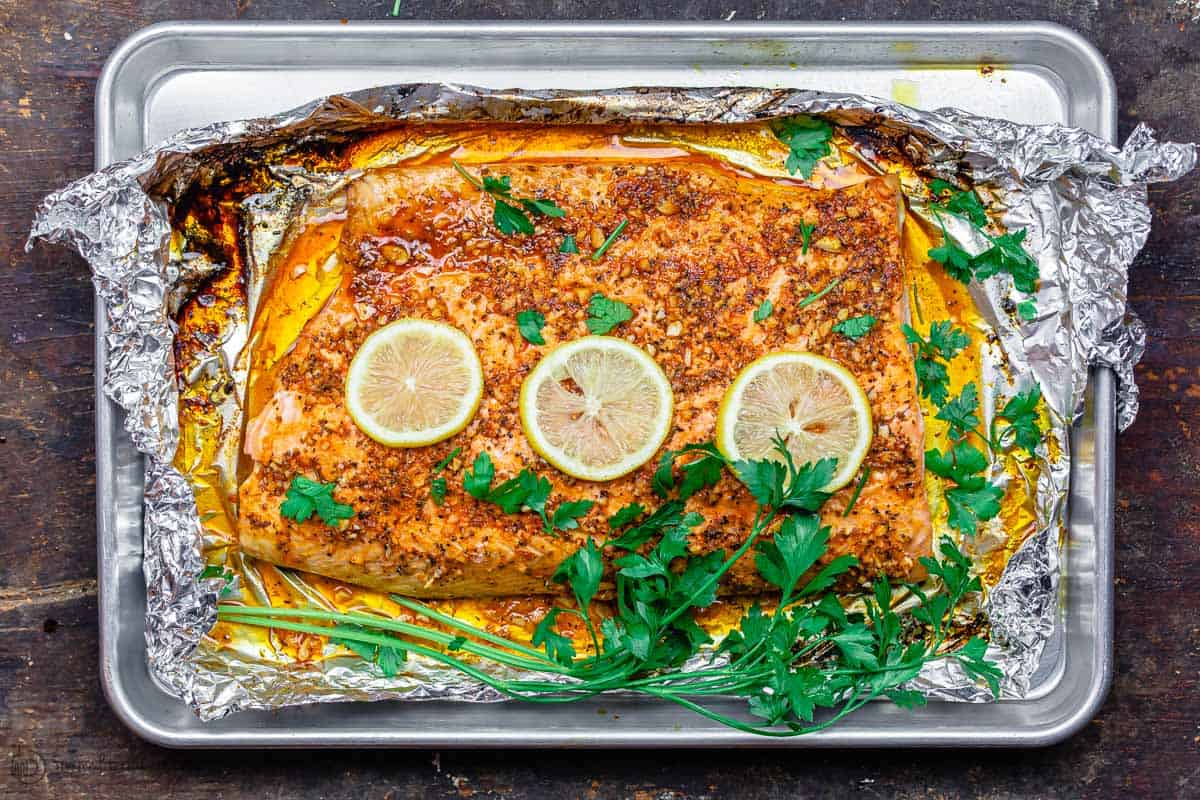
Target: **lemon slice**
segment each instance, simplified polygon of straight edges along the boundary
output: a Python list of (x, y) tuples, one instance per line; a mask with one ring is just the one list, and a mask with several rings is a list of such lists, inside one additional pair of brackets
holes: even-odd
[(783, 438), (797, 466), (828, 457), (837, 458), (837, 472), (825, 489), (832, 491), (849, 483), (857, 473), (871, 443), (873, 427), (869, 404), (866, 396), (851, 374), (836, 362), (808, 352), (776, 352), (763, 356), (744, 368), (727, 391), (721, 404), (717, 422), (717, 446), (726, 457), (733, 460), (782, 459), (772, 440), (778, 435)]
[(369, 335), (352, 359), (346, 383), (346, 402), (348, 411), (360, 429), (374, 440), (391, 447), (415, 447), (429, 445), (447, 438), (462, 430), (476, 413), (482, 396), (483, 378), (480, 361), (470, 340), (462, 331), (441, 322), (409, 318), (392, 322)]
[(533, 448), (553, 466), (574, 477), (595, 481), (612, 480), (631, 471), (648, 461), (664, 442), (672, 424), (673, 396), (669, 381), (657, 363), (645, 351), (622, 339), (602, 336), (589, 336), (562, 344), (546, 355), (525, 379), (519, 400), (523, 428)]

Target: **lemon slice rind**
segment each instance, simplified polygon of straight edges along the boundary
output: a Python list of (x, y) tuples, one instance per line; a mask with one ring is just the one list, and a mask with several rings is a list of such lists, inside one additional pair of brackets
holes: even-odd
[[(721, 403), (717, 421), (717, 448), (730, 460), (778, 459), (779, 455), (769, 440), (773, 433), (784, 437), (797, 465), (827, 457), (837, 457), (837, 471), (824, 491), (833, 491), (850, 483), (858, 472), (870, 446), (873, 434), (873, 422), (868, 399), (852, 375), (841, 365), (827, 358), (808, 352), (778, 351), (761, 357), (744, 368), (729, 387)], [(797, 387), (789, 386), (789, 380), (810, 383)]]
[[(573, 477), (593, 481), (606, 481), (621, 477), (649, 461), (665, 441), (671, 429), (674, 399), (669, 380), (654, 359), (639, 347), (623, 339), (605, 336), (589, 336), (563, 343), (547, 354), (533, 369), (522, 384), (520, 400), (521, 424), (533, 449), (556, 468)], [(562, 387), (567, 380), (574, 384), (570, 390)]]
[(369, 437), (386, 446), (409, 448), (425, 446), (447, 439), (465, 428), (478, 410), (483, 393), (483, 374), (479, 358), (470, 339), (460, 330), (444, 323), (407, 317), (388, 324), (368, 336), (353, 357), (346, 379), (345, 394), (347, 410), (358, 427)]

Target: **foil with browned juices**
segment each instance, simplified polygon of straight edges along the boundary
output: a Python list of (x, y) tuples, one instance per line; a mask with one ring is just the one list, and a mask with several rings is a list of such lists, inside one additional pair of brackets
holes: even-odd
[[(920, 320), (951, 319), (971, 333), (972, 346), (952, 364), (951, 385), (981, 384), (986, 423), (1006, 398), (1037, 380), (1046, 399), (1042, 420), (1050, 433), (1034, 459), (1000, 458), (991, 479), (1006, 489), (1002, 514), (961, 546), (976, 557), (989, 592), (983, 606), (962, 616), (962, 629), (991, 628), (989, 655), (1005, 668), (1004, 694), (1021, 696), (1053, 626), (1069, 462), (1067, 431), (1081, 401), (1089, 363), (1113, 366), (1122, 378), (1122, 426), (1131, 421), (1137, 405), (1131, 375), (1142, 332), (1124, 309), (1124, 271), (1146, 236), (1145, 182), (1174, 178), (1191, 167), (1195, 154), (1188, 147), (1155, 144), (1143, 128), (1120, 151), (1081, 131), (1051, 126), (1035, 128), (948, 111), (929, 113), (869, 98), (776, 90), (634, 90), (516, 93), (423, 85), (380, 89), (327, 100), (270, 120), (216, 125), (179, 134), (153, 151), (90, 176), (46, 200), (33, 233), (73, 241), (90, 261), (114, 330), (107, 391), (131, 413), (127, 425), (147, 459), (148, 658), (156, 675), (209, 719), (242, 708), (271, 708), (305, 702), (392, 697), (496, 700), (493, 692), (449, 669), (414, 658), (391, 680), (319, 637), (213, 624), (220, 580), (197, 580), (204, 562), (232, 567), (246, 602), (405, 614), (385, 594), (248, 558), (237, 549), (238, 488), (250, 467), (241, 456), (244, 426), (269, 399), (275, 370), (305, 325), (342, 283), (340, 268), (328, 268), (345, 224), (339, 198), (347, 182), (369, 169), (459, 161), (497, 169), (560, 159), (654, 163), (697, 158), (785, 183), (785, 149), (771, 136), (766, 120), (795, 113), (823, 113), (839, 124), (835, 155), (812, 177), (815, 186), (837, 187), (892, 172), (911, 197), (903, 241), (910, 282), (909, 313)], [(926, 259), (932, 232), (922, 219), (924, 179), (953, 177), (964, 172), (1011, 229), (1024, 228), (1041, 268), (1037, 320), (1017, 319), (1006, 278), (964, 289)], [(518, 639), (526, 639), (547, 603), (532, 597), (438, 601), (442, 610)], [(935, 662), (914, 684), (934, 696), (970, 701), (987, 697), (954, 665)], [(734, 622), (744, 603), (729, 597), (708, 613), (702, 623), (718, 635)], [(947, 531), (940, 483), (930, 476), (925, 486), (937, 536)], [(943, 447), (947, 431), (926, 409), (925, 445)]]

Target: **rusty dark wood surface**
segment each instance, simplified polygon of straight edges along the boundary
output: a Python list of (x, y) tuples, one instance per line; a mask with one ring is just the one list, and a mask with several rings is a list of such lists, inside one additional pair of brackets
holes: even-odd
[[(125, 730), (108, 708), (98, 683), (94, 497), (92, 293), (82, 260), (62, 249), (22, 250), (33, 206), (45, 193), (92, 169), (92, 97), (102, 62), (117, 43), (145, 24), (168, 19), (387, 18), (393, 2), (156, 0), (0, 0), (0, 745), (0, 793), (3, 797), (344, 798), (487, 797), (782, 798), (805, 797), (1167, 798), (1200, 796), (1200, 433), (1200, 349), (1200, 174), (1152, 192), (1156, 228), (1132, 275), (1131, 302), (1148, 326), (1151, 344), (1138, 372), (1143, 394), (1142, 416), (1118, 443), (1116, 676), (1112, 692), (1092, 725), (1054, 749), (1021, 752), (571, 753), (171, 752), (144, 743)], [(1176, 140), (1200, 141), (1200, 21), (1200, 0), (1011, 2), (999, 4), (974, 0), (898, 0), (779, 2), (458, 0), (403, 3), (401, 18), (583, 18), (738, 19), (1048, 19), (1074, 27), (1109, 58), (1119, 85), (1122, 137), (1140, 120)]]

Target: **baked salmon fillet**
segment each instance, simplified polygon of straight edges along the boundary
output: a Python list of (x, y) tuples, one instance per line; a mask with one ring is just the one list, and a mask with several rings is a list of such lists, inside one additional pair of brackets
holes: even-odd
[[(247, 425), (244, 443), (250, 469), (239, 490), (239, 544), (246, 553), (280, 565), (416, 597), (472, 597), (545, 593), (560, 588), (549, 580), (556, 566), (589, 537), (604, 542), (608, 517), (630, 502), (652, 509), (662, 503), (650, 487), (657, 458), (621, 478), (603, 484), (578, 480), (557, 471), (534, 452), (522, 432), (518, 402), (524, 376), (553, 345), (587, 335), (587, 302), (597, 291), (628, 304), (635, 316), (613, 332), (650, 352), (670, 380), (675, 396), (673, 427), (665, 448), (713, 440), (719, 402), (741, 368), (770, 351), (809, 350), (842, 363), (868, 395), (876, 429), (866, 460), (870, 477), (849, 515), (843, 516), (854, 487), (839, 490), (822, 509), (822, 521), (833, 529), (827, 559), (847, 552), (859, 557), (864, 575), (915, 576), (930, 549), (931, 524), (923, 477), (923, 430), (911, 353), (901, 331), (908, 305), (900, 236), (902, 209), (895, 180), (879, 178), (838, 190), (819, 190), (743, 175), (706, 160), (680, 159), (649, 163), (533, 162), (482, 171), (510, 176), (515, 196), (551, 199), (567, 213), (561, 220), (538, 217), (535, 235), (505, 237), (492, 225), (492, 201), (446, 164), (369, 171), (347, 188), (346, 218), (338, 250), (346, 277), (276, 369), (271, 398)], [(408, 316), (445, 321), (469, 335), (484, 365), (484, 395), (478, 413), (460, 434), (431, 446), (399, 450), (378, 444), (360, 431), (346, 411), (343, 392), (349, 363), (366, 336), (386, 323)], [(461, 472), (484, 450), (491, 454), (498, 483), (528, 467), (552, 482), (551, 506), (562, 500), (594, 500), (578, 529), (548, 536), (535, 513), (509, 514), (464, 492)], [(756, 503), (729, 471), (718, 483), (687, 501), (705, 519), (689, 540), (695, 553), (736, 549), (750, 531)], [(335, 529), (314, 517), (301, 524), (280, 515), (287, 488), (296, 474), (336, 484), (334, 498), (355, 508), (355, 516)], [(544, 313), (546, 347), (531, 346), (518, 333), (516, 314), (527, 308)], [(739, 594), (763, 590), (750, 557), (731, 569), (728, 587)], [(441, 507), (431, 500), (432, 468), (458, 446), (463, 449), (444, 474), (450, 486)], [(867, 313), (879, 322), (857, 342), (830, 329), (837, 321)], [(589, 252), (623, 220), (628, 225), (601, 260), (593, 261)], [(559, 253), (565, 232), (576, 234), (582, 254)], [(760, 323), (752, 315), (766, 298), (775, 312)], [(831, 290), (804, 307), (800, 302), (833, 283)], [(816, 226), (807, 245), (801, 224)]]

